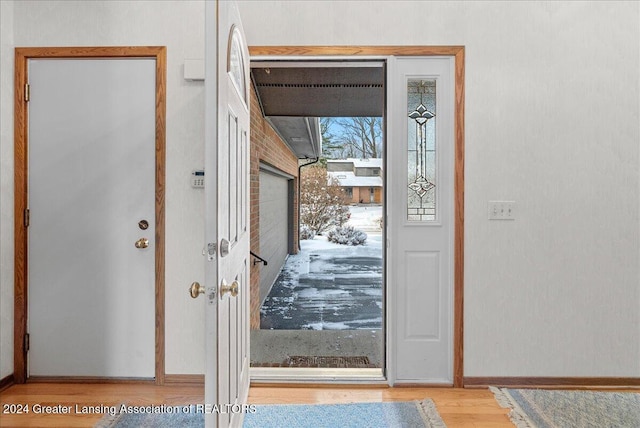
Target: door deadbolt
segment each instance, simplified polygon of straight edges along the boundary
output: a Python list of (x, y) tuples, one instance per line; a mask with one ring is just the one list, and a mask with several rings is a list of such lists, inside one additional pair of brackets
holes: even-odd
[(140, 220), (138, 224), (138, 225), (141, 230), (145, 230), (148, 229), (149, 225), (148, 221), (146, 220)]
[(219, 250), (220, 257), (224, 257), (228, 255), (230, 250), (230, 242), (226, 239), (223, 238), (222, 240), (221, 238)]

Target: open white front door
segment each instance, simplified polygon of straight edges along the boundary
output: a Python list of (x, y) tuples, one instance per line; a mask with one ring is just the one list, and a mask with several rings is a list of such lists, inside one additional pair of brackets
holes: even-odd
[(206, 259), (205, 279), (206, 310), (205, 315), (206, 333), (205, 400), (209, 410), (205, 416), (206, 426), (213, 427), (241, 426), (243, 417), (242, 404), (246, 402), (249, 384), (249, 270), (248, 266), (249, 246), (249, 162), (249, 55), (236, 4), (231, 1), (206, 2), (205, 105), (205, 218)]

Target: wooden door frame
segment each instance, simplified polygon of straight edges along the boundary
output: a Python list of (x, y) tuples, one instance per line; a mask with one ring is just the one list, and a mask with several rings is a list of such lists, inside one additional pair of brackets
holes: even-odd
[(454, 173), (454, 292), (453, 359), (453, 387), (464, 387), (463, 349), (464, 305), (464, 163), (465, 159), (464, 150), (464, 124), (465, 66), (465, 46), (249, 46), (250, 56), (297, 57), (334, 57), (347, 56), (354, 57), (363, 56), (374, 57), (395, 56), (399, 57), (416, 56), (454, 56), (455, 62), (454, 142), (455, 148)]
[[(166, 153), (165, 143), (166, 93), (166, 47), (161, 46), (151, 47), (32, 47), (15, 49), (14, 112), (14, 160), (15, 164), (14, 181), (14, 218), (14, 242), (15, 248), (14, 267), (14, 378), (16, 383), (25, 383), (27, 379), (27, 353), (25, 336), (27, 332), (28, 302), (28, 238), (26, 220), (26, 214), (28, 207), (28, 107), (26, 99), (28, 78), (28, 60), (39, 58), (80, 59), (103, 58), (153, 58), (156, 62), (155, 137), (155, 209), (156, 221), (155, 244), (155, 383), (162, 386), (165, 376), (165, 189)], [(111, 380), (103, 378), (93, 378), (79, 379), (74, 377), (72, 381)], [(65, 381), (57, 377), (55, 381)], [(111, 379), (118, 382), (122, 379)]]

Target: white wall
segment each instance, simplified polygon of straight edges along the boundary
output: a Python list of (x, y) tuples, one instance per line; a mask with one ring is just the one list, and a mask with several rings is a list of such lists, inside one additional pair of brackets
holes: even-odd
[[(466, 79), (465, 376), (640, 376), (640, 179), (640, 126), (640, 4), (633, 2), (480, 2), (242, 1), (240, 7), (250, 45), (466, 45), (467, 60)], [(13, 46), (116, 45), (168, 45), (167, 156), (167, 252), (166, 259), (167, 373), (203, 373), (202, 330), (203, 308), (188, 297), (186, 287), (194, 280), (203, 281), (202, 246), (202, 195), (188, 186), (189, 171), (202, 167), (204, 90), (202, 84), (182, 80), (183, 59), (204, 57), (204, 7), (202, 2), (11, 2), (0, 0), (0, 187), (0, 265), (0, 379), (13, 371), (13, 163), (12, 96)], [(517, 200), (519, 216), (514, 223), (487, 221), (487, 200)]]
[[(640, 3), (630, 2), (482, 2), (240, 1), (240, 8), (249, 45), (466, 45), (465, 294), (464, 376), (640, 376), (640, 269), (639, 232), (640, 50)], [(516, 200), (518, 218), (513, 222), (487, 221), (488, 200)]]
[[(2, 158), (1, 184), (2, 188), (2, 242), (1, 303), (2, 335), (0, 378), (12, 373), (13, 295), (13, 132), (10, 126), (13, 117), (12, 104), (13, 46), (140, 45), (167, 45), (167, 101), (166, 254), (166, 371), (170, 374), (204, 373), (204, 354), (202, 322), (204, 309), (201, 301), (192, 301), (186, 290), (192, 281), (203, 281), (203, 192), (190, 187), (190, 170), (203, 168), (204, 100), (203, 82), (187, 82), (182, 78), (184, 58), (204, 58), (204, 3), (200, 1), (153, 1), (121, 2), (67, 1), (9, 2), (1, 1), (2, 10), (2, 128), (0, 147)], [(12, 30), (10, 15), (12, 7), (15, 13)]]

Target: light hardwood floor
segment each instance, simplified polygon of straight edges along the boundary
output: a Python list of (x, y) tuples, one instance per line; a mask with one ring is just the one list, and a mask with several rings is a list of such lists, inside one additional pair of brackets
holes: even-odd
[[(166, 386), (123, 384), (79, 384), (30, 383), (23, 385), (14, 385), (0, 393), (1, 412), (7, 404), (21, 405), (29, 404), (30, 414), (0, 414), (0, 427), (91, 427), (102, 418), (102, 414), (73, 414), (69, 415), (35, 414), (32, 409), (35, 404), (46, 406), (72, 406), (72, 413), (76, 406), (112, 406), (124, 403), (132, 405), (169, 404), (173, 405), (203, 403), (203, 386)], [(499, 407), (490, 391), (483, 389), (419, 388), (371, 388), (323, 387), (319, 388), (299, 387), (277, 387), (255, 386), (250, 390), (248, 403), (252, 404), (327, 403), (371, 402), (420, 400), (428, 397), (433, 399), (442, 418), (448, 427), (513, 427), (507, 416), (507, 410)]]

